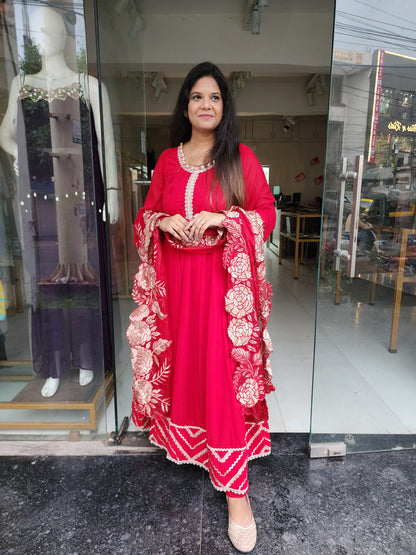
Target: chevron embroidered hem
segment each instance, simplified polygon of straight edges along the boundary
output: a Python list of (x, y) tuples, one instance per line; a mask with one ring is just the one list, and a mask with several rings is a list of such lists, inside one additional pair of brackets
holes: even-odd
[(246, 446), (241, 448), (217, 448), (208, 444), (206, 430), (196, 426), (181, 426), (173, 424), (170, 418), (160, 417), (153, 421), (150, 429), (149, 438), (153, 444), (166, 450), (168, 459), (178, 464), (194, 464), (200, 466), (209, 472), (210, 479), (213, 485), (217, 490), (226, 492), (237, 497), (243, 496), (248, 492), (247, 461), (269, 455), (271, 450), (270, 443), (270, 437), (267, 422), (246, 422)]

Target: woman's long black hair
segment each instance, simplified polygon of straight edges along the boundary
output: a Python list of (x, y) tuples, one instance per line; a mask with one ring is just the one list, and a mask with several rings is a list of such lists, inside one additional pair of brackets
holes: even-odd
[[(208, 76), (213, 78), (219, 87), (223, 103), (223, 114), (219, 125), (215, 130), (215, 142), (210, 154), (210, 159), (215, 161), (214, 174), (219, 182), (223, 192), (227, 209), (232, 205), (243, 206), (245, 189), (239, 149), (239, 129), (237, 124), (235, 111), (229, 87), (223, 74), (217, 66), (209, 62), (203, 62), (191, 69), (182, 85), (173, 114), (171, 132), (171, 142), (173, 147), (177, 147), (181, 142), (185, 143), (190, 140), (192, 133), (192, 126), (186, 115), (190, 96), (190, 92), (195, 84), (200, 78)], [(211, 189), (215, 186), (213, 181)]]

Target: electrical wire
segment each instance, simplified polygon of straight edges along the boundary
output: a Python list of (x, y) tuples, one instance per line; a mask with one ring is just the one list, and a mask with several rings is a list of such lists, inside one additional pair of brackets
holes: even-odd
[[(412, 24), (412, 21), (407, 18), (403, 18), (397, 15), (397, 11), (396, 13), (389, 12), (379, 8), (379, 2), (375, 1), (375, 5), (371, 5), (361, 0), (352, 0), (361, 5), (368, 7), (373, 10), (377, 10), (377, 12), (384, 13), (390, 17), (391, 17), (396, 20), (400, 20), (405, 21)], [(416, 21), (414, 24), (416, 29)]]

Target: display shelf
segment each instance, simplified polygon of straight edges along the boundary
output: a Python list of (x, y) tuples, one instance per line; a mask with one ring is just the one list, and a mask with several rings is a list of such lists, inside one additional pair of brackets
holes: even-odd
[[(295, 256), (294, 279), (298, 279), (298, 269), (299, 261), (302, 265), (305, 256), (304, 247), (309, 243), (320, 243), (320, 234), (315, 232), (307, 232), (307, 220), (311, 221), (313, 219), (321, 219), (321, 214), (304, 212), (281, 212), (281, 219), (280, 241), (279, 250), (279, 264), (282, 264), (283, 254), (283, 240), (288, 240), (295, 243)], [(294, 225), (292, 224), (292, 220), (295, 220)]]
[[(408, 239), (410, 235), (416, 235), (416, 229), (400, 229), (398, 233), (400, 234), (399, 240), (400, 250), (398, 261), (397, 271), (389, 274), (394, 282), (394, 296), (389, 346), (388, 350), (392, 353), (397, 353), (398, 331), (400, 318), (401, 304), (403, 289), (403, 284), (408, 283), (416, 283), (416, 276), (405, 276), (405, 264), (407, 256), (407, 251)], [(372, 279), (372, 286), (370, 296), (370, 304), (375, 304), (375, 291), (378, 275), (383, 272), (377, 272)], [(388, 229), (384, 225), (383, 228), (378, 229), (377, 232)], [(390, 230), (397, 232), (397, 228), (390, 228)]]
[[(416, 229), (412, 228), (401, 228), (389, 226), (375, 225), (374, 230), (378, 239), (380, 239), (381, 233), (386, 232), (391, 233), (397, 237), (400, 250), (397, 259), (397, 270), (394, 272), (387, 272), (383, 270), (378, 266), (376, 271), (373, 271), (374, 264), (369, 265), (366, 271), (360, 273), (366, 275), (371, 282), (371, 286), (369, 304), (374, 305), (376, 301), (376, 288), (377, 284), (386, 285), (386, 279), (388, 280), (387, 285), (394, 289), (394, 293), (389, 345), (388, 349), (390, 353), (397, 353), (398, 335), (403, 287), (407, 283), (416, 283), (416, 276), (411, 276), (405, 275), (405, 265), (407, 258), (407, 249), (409, 236), (416, 235)], [(335, 304), (338, 305), (340, 301), (341, 269), (337, 273), (335, 297)]]
[[(74, 388), (75, 380), (78, 369), (72, 369), (62, 377), (58, 392), (52, 398), (42, 398), (40, 393), (44, 379), (40, 376), (8, 376), (9, 381), (21, 381), (25, 379), (28, 383), (10, 401), (0, 402), (0, 416), (2, 410), (12, 411), (17, 410), (31, 412), (32, 418), (17, 420), (7, 419), (7, 421), (0, 421), (0, 429), (67, 429), (74, 430), (81, 429), (96, 430), (98, 418), (110, 401), (114, 393), (113, 378), (112, 372), (108, 372), (103, 382), (98, 376), (89, 385), (81, 387), (78, 383)], [(54, 421), (36, 420), (36, 411), (46, 411), (74, 411), (74, 419), (66, 419), (60, 421), (58, 417)], [(88, 413), (88, 419), (77, 419), (77, 411), (84, 411)]]

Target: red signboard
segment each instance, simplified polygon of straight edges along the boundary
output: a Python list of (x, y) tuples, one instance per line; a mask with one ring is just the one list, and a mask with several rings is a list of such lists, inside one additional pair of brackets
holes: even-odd
[(295, 177), (296, 181), (299, 182), (303, 181), (306, 177), (307, 176), (303, 173), (305, 172), (302, 172), (300, 173), (296, 176)]
[(372, 123), (370, 145), (368, 161), (373, 163), (375, 159), (375, 152), (377, 132), (379, 119), (380, 101), (382, 87), (383, 75), (385, 56), (385, 51), (380, 49), (379, 54), (378, 65), (376, 77), (374, 96), (373, 114)]

